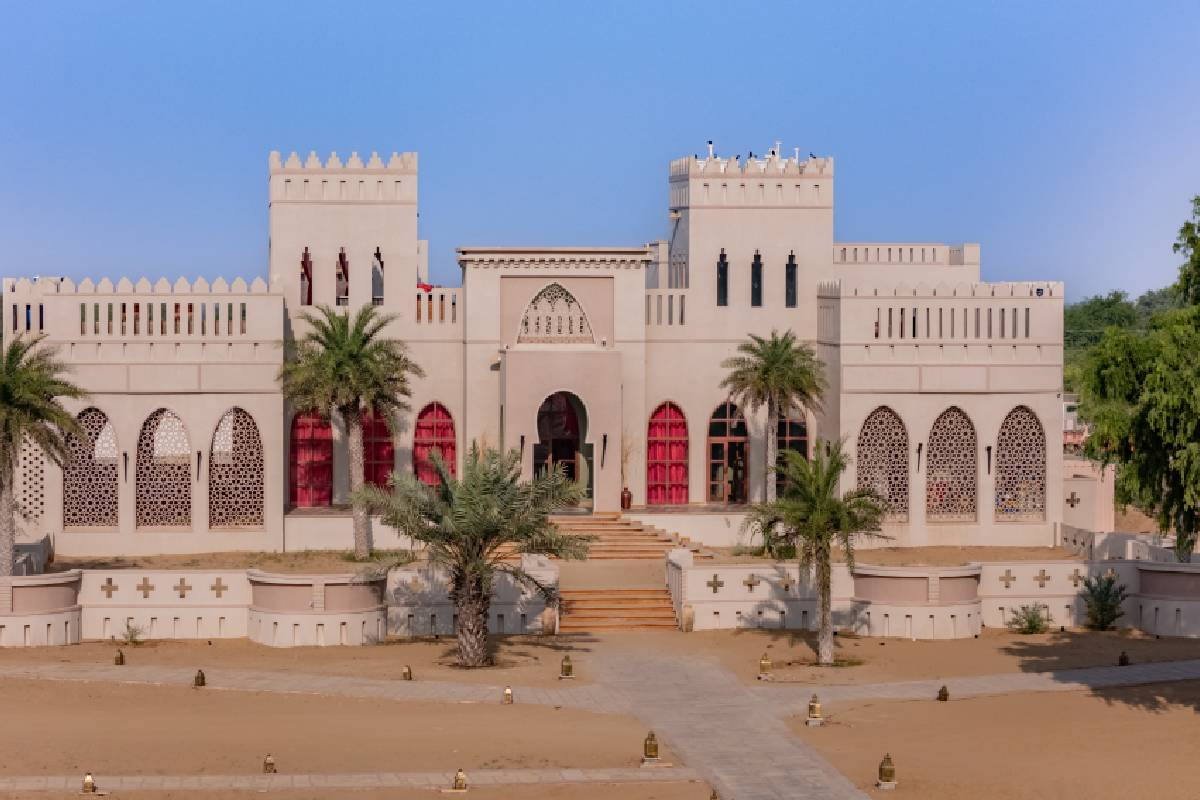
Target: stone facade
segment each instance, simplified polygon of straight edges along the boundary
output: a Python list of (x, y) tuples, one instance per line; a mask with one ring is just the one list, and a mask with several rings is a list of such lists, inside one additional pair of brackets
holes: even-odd
[[(441, 449), (459, 469), (470, 442), (520, 449), (526, 474), (558, 461), (588, 485), (592, 508), (615, 510), (626, 486), (642, 511), (687, 516), (719, 511), (760, 496), (766, 479), (764, 415), (725, 406), (721, 363), (750, 334), (789, 329), (814, 346), (827, 366), (830, 387), (821, 408), (798, 412), (781, 427), (784, 446), (805, 450), (815, 438), (845, 438), (854, 465), (844, 481), (884, 490), (892, 505), (886, 532), (902, 544), (1047, 544), (1062, 518), (1062, 283), (981, 283), (979, 246), (921, 243), (837, 243), (833, 236), (834, 160), (785, 154), (776, 148), (759, 157), (685, 157), (669, 164), (667, 239), (631, 247), (463, 247), (458, 250), (462, 287), (430, 286), (426, 244), (417, 237), (417, 155), (342, 159), (270, 155), (268, 174), (270, 257), (265, 279), (222, 281), (4, 278), (3, 336), (46, 334), (92, 397), (74, 407), (87, 431), (65, 471), (32, 453), (22, 459), (20, 491), (25, 538), (51, 537), (59, 554), (97, 554), (349, 547), (348, 474), (343, 423), (295, 416), (275, 382), (285, 343), (304, 332), (304, 313), (318, 304), (355, 308), (372, 303), (395, 317), (388, 334), (406, 341), (427, 376), (415, 382), (410, 412), (392, 429), (375, 420), (368, 438), (369, 475), (421, 469), (431, 449)], [(396, 533), (376, 524), (376, 542), (394, 546)]]

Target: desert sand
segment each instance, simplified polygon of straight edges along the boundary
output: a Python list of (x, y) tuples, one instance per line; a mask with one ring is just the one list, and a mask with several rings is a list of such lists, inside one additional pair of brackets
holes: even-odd
[[(466, 796), (472, 800), (709, 800), (711, 790), (706, 783), (695, 781), (681, 782), (603, 784), (517, 785), (494, 787), (474, 786)], [(314, 789), (303, 791), (273, 791), (268, 794), (246, 791), (145, 791), (115, 792), (107, 796), (115, 800), (261, 800), (266, 797), (272, 800), (429, 800), (444, 796), (428, 789), (389, 790)], [(46, 792), (36, 795), (37, 800), (59, 800), (66, 797), (79, 797), (75, 792), (59, 794)], [(19, 796), (0, 792), (2, 800), (31, 800), (29, 795)]]
[(638, 767), (646, 729), (631, 717), (531, 705), (414, 702), (392, 703), (350, 698), (101, 683), (6, 680), (0, 683), (0, 702), (7, 724), (0, 726), (0, 775), (82, 775), (85, 770), (115, 774), (251, 774), (260, 772), (264, 753), (272, 753), (281, 770), (294, 773), (417, 772), (463, 769)]
[(951, 701), (849, 702), (828, 709), (829, 723), (818, 729), (805, 728), (801, 719), (791, 720), (791, 729), (861, 788), (871, 789), (882, 754), (892, 752), (900, 785), (893, 796), (938, 800), (987, 797), (991, 800), (1126, 800), (1133, 798), (1189, 800), (1198, 796), (1187, 765), (1194, 761), (1200, 700), (1200, 683), (1190, 682), (1084, 692), (1041, 693), (983, 697)]

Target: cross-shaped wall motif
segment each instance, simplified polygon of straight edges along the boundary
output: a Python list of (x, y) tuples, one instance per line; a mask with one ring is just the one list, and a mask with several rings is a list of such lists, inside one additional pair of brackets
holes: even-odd
[(185, 598), (188, 591), (190, 591), (193, 587), (187, 584), (185, 578), (181, 577), (178, 584), (173, 587), (173, 588), (178, 594), (181, 599)]
[(1047, 575), (1044, 568), (1040, 570), (1038, 575), (1034, 576), (1033, 580), (1037, 581), (1039, 585), (1039, 588), (1045, 588), (1046, 583), (1051, 579), (1051, 576)]
[(1072, 581), (1073, 587), (1078, 588), (1078, 587), (1085, 577), (1077, 567), (1074, 571), (1069, 577)]
[(742, 581), (750, 593), (753, 593), (755, 588), (761, 583), (761, 579), (759, 579), (757, 575), (752, 574)]
[(222, 598), (224, 592), (228, 590), (230, 587), (224, 585), (221, 577), (217, 577), (216, 582), (209, 587), (215, 594), (218, 599)]
[(999, 576), (999, 580), (1005, 584), (1005, 588), (1007, 589), (1011, 588), (1011, 584), (1017, 579), (1012, 574), (1010, 569), (1006, 569), (1005, 574)]
[(107, 599), (111, 599), (114, 592), (120, 588), (113, 581), (112, 577), (107, 577), (104, 584), (100, 588), (105, 594)]
[(1066, 500), (1067, 504), (1073, 508), (1074, 508), (1081, 502), (1081, 498), (1078, 497), (1077, 493), (1073, 490)]
[(713, 594), (718, 593), (719, 589), (725, 585), (724, 581), (720, 580), (718, 574), (714, 573), (712, 579), (704, 584), (712, 589)]
[(136, 590), (141, 592), (144, 599), (148, 598), (149, 594), (156, 589), (154, 585), (150, 583), (147, 577), (143, 577), (141, 583), (135, 587)]

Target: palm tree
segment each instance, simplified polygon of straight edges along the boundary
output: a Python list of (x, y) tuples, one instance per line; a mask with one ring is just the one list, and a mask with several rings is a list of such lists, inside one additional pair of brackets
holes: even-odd
[(839, 479), (849, 463), (840, 441), (822, 447), (818, 440), (811, 460), (794, 451), (787, 451), (781, 470), (786, 479), (783, 496), (776, 501), (755, 506), (747, 517), (746, 526), (767, 538), (773, 536), (795, 546), (801, 570), (815, 572), (819, 601), (819, 628), (818, 665), (833, 664), (833, 647), (831, 605), (832, 548), (837, 545), (843, 550), (848, 567), (854, 571), (854, 541), (862, 535), (883, 538), (878, 532), (885, 507), (884, 499), (870, 489), (857, 489), (838, 495)]
[(449, 574), (451, 598), (457, 611), (458, 664), (468, 667), (486, 666), (492, 661), (488, 649), (488, 622), (494, 579), (504, 573), (541, 594), (549, 604), (557, 600), (554, 587), (542, 583), (515, 563), (505, 560), (515, 554), (540, 554), (563, 558), (584, 558), (589, 537), (563, 534), (549, 519), (549, 513), (575, 504), (583, 497), (583, 488), (568, 479), (560, 465), (529, 482), (522, 481), (519, 451), (503, 452), (473, 445), (468, 453), (461, 478), (455, 478), (437, 450), (430, 456), (439, 480), (436, 486), (427, 485), (410, 474), (391, 476), (390, 491), (368, 486), (356, 495), (355, 505), (380, 514), (384, 521), (412, 539), (424, 543), (430, 563), (444, 568)]
[(27, 439), (40, 448), (49, 460), (61, 467), (69, 453), (66, 439), (68, 435), (83, 435), (78, 421), (60, 402), (60, 398), (79, 399), (86, 397), (86, 392), (65, 378), (66, 367), (58, 358), (55, 348), (41, 346), (44, 336), (27, 337), (20, 336), (13, 339), (0, 355), (0, 576), (10, 576), (14, 573), (16, 520), (17, 507), (14, 492), (14, 483), (22, 445)]
[[(381, 314), (372, 306), (363, 306), (352, 316), (325, 305), (317, 306), (318, 314), (303, 313), (300, 318), (308, 324), (309, 332), (298, 342), (280, 369), (278, 377), (285, 395), (300, 413), (339, 414), (347, 431), (350, 466), (350, 487), (353, 494), (364, 484), (364, 452), (363, 417), (370, 412), (382, 416), (391, 431), (398, 413), (409, 408), (406, 399), (412, 394), (408, 379), (425, 375), (420, 367), (410, 359), (406, 345), (400, 341), (384, 338), (383, 331), (396, 315)], [(366, 510), (356, 505), (353, 509), (354, 555), (359, 560), (369, 558), (371, 551), (369, 522)]]
[(769, 339), (753, 334), (737, 347), (738, 355), (724, 360), (721, 366), (729, 371), (720, 386), (727, 390), (731, 399), (754, 412), (762, 405), (766, 405), (767, 417), (764, 490), (764, 502), (772, 502), (776, 496), (776, 482), (773, 478), (778, 464), (778, 426), (780, 418), (790, 416), (793, 411), (805, 408), (817, 409), (826, 384), (822, 364), (810, 345), (798, 342), (791, 329), (781, 334), (773, 330)]

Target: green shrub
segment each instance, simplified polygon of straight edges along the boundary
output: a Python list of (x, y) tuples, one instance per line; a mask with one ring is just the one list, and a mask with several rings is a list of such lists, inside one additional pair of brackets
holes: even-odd
[(1124, 613), (1121, 607), (1127, 597), (1126, 588), (1123, 584), (1116, 584), (1116, 576), (1098, 576), (1085, 578), (1083, 588), (1080, 593), (1086, 605), (1087, 627), (1093, 630), (1103, 631), (1112, 629), (1115, 623)]
[(1007, 623), (1009, 628), (1013, 631), (1020, 634), (1036, 634), (1045, 633), (1049, 627), (1049, 615), (1047, 607), (1037, 603), (1030, 605), (1022, 606), (1013, 612), (1012, 616)]
[(127, 622), (125, 629), (121, 635), (122, 642), (128, 646), (140, 646), (143, 642), (143, 638), (145, 634), (145, 628)]

